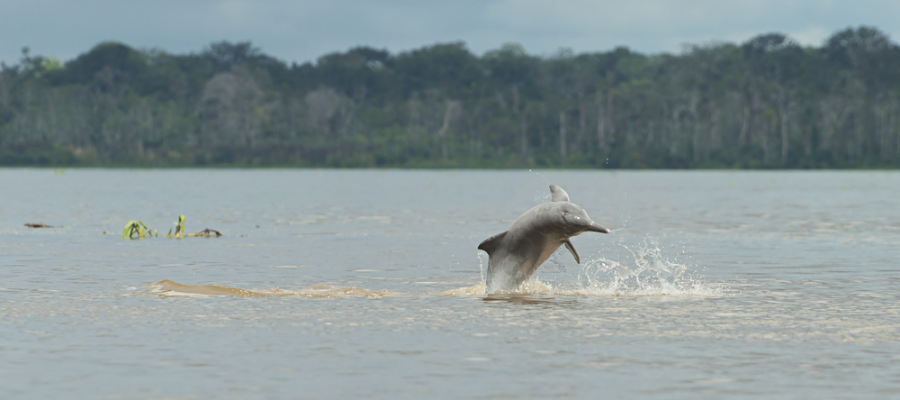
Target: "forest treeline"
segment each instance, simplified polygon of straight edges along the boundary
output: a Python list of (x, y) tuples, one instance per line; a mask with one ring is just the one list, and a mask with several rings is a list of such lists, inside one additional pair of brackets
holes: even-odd
[(24, 50), (20, 62), (0, 69), (0, 165), (95, 166), (483, 167), (692, 168), (900, 168), (900, 47), (874, 27), (857, 27), (836, 32), (820, 47), (802, 47), (784, 34), (763, 34), (741, 44), (721, 43), (688, 46), (679, 54), (644, 55), (621, 47), (608, 52), (577, 54), (564, 50), (546, 58), (527, 54), (520, 45), (509, 44), (478, 57), (462, 43), (439, 44), (397, 54), (366, 47), (325, 55), (314, 63), (288, 64), (247, 43), (216, 42), (199, 53), (173, 54), (158, 50), (138, 50), (121, 43), (105, 42), (65, 63)]

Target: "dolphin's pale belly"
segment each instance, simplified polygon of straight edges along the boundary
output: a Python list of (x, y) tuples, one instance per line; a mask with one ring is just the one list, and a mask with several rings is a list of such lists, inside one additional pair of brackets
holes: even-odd
[(488, 293), (494, 292), (499, 290), (510, 291), (517, 289), (522, 283), (533, 275), (536, 271), (562, 244), (561, 240), (544, 235), (521, 235), (517, 236), (509, 235), (505, 239), (504, 248), (496, 253), (491, 255), (486, 283)]
[(508, 291), (514, 291), (525, 281), (532, 276), (541, 264), (545, 261), (561, 246), (562, 242), (558, 233), (554, 232), (554, 219), (549, 216), (558, 205), (551, 203), (547, 203), (533, 208), (522, 215), (512, 224), (496, 248), (490, 255), (489, 269), (486, 281), (487, 292), (491, 293), (499, 290)]

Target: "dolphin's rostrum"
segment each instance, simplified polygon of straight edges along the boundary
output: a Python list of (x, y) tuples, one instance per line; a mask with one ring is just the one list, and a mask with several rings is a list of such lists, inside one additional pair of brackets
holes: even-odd
[(579, 206), (570, 202), (568, 195), (563, 189), (555, 185), (550, 185), (552, 202), (539, 205), (522, 214), (505, 232), (492, 236), (481, 243), (477, 248), (488, 253), (489, 261), (486, 283), (486, 290), (488, 294), (498, 291), (514, 291), (536, 271), (538, 267), (552, 255), (561, 245), (565, 245), (575, 258), (576, 262), (580, 263), (580, 257), (568, 239), (587, 231), (605, 233), (609, 233), (608, 229), (593, 222), (584, 210)]

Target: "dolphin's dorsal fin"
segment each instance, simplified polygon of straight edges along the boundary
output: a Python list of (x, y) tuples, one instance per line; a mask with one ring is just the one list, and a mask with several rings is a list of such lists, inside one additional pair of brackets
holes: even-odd
[(556, 185), (550, 185), (550, 189), (552, 196), (552, 202), (569, 202), (570, 200), (568, 194), (560, 187)]
[(504, 231), (504, 232), (494, 235), (489, 238), (485, 240), (480, 244), (479, 243), (478, 249), (486, 252), (490, 255), (494, 251), (508, 231)]
[(566, 248), (571, 252), (574, 257), (576, 261), (576, 263), (580, 264), (580, 258), (577, 252), (570, 241), (570, 240), (567, 239), (564, 243)]

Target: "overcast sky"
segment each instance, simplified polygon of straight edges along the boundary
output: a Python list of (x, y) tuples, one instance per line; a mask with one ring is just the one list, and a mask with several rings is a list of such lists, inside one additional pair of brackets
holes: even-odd
[(530, 54), (551, 55), (563, 46), (579, 52), (605, 51), (621, 45), (643, 53), (679, 52), (685, 43), (698, 44), (716, 41), (742, 42), (760, 33), (783, 32), (804, 44), (819, 45), (833, 32), (850, 26), (871, 25), (890, 35), (895, 42), (900, 38), (900, 1), (718, 0), (642, 0), (620, 1), (598, 0), (464, 0), (446, 1), (418, 0), (342, 0), (320, 1), (254, 0), (166, 0), (144, 1), (118, 0), (0, 0), (0, 59), (9, 64), (18, 63), (22, 47), (29, 46), (34, 54), (52, 56), (67, 62), (102, 41), (116, 40), (137, 48), (158, 48), (175, 53), (198, 52), (213, 41), (251, 41), (268, 54), (288, 62), (310, 62), (325, 54), (362, 45), (389, 50), (394, 53), (441, 42), (463, 41), (478, 55), (509, 42), (521, 43)]

